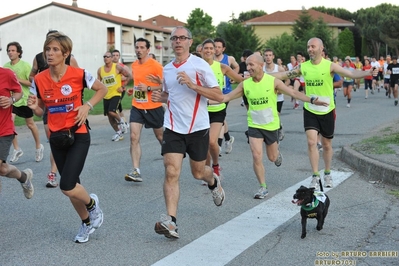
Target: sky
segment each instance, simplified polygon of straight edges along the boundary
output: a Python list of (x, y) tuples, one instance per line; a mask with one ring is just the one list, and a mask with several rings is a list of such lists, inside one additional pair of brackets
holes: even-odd
[[(240, 13), (252, 10), (262, 10), (269, 14), (277, 11), (294, 10), (300, 10), (302, 7), (309, 8), (313, 6), (323, 6), (329, 8), (344, 8), (351, 12), (354, 12), (362, 8), (372, 7), (384, 3), (388, 3), (398, 5), (398, 0), (391, 0), (385, 1), (375, 0), (363, 1), (333, 0), (303, 1), (299, 1), (293, 4), (292, 1), (269, 1), (273, 3), (268, 5), (266, 0), (264, 6), (258, 3), (262, 1), (231, 1), (226, 5), (226, 0), (209, 0), (195, 1), (171, 0), (165, 1), (155, 0), (147, 2), (143, 1), (121, 0), (77, 0), (78, 7), (105, 13), (110, 10), (113, 15), (135, 20), (141, 15), (143, 20), (162, 14), (169, 17), (173, 17), (185, 23), (190, 14), (194, 9), (199, 8), (214, 19), (212, 25), (217, 26), (222, 20), (226, 22), (230, 20), (233, 13), (237, 19)], [(0, 18), (18, 13), (20, 14), (25, 13), (48, 4), (52, 2), (51, 0), (2, 0), (2, 2), (9, 1), (8, 5), (2, 4), (0, 11)], [(53, 2), (72, 5), (72, 0), (57, 0)], [(315, 2), (318, 4), (310, 4), (309, 2)]]

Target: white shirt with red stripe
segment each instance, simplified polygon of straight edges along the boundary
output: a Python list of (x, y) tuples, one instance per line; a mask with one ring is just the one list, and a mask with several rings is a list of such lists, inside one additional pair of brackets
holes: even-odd
[(186, 61), (179, 65), (175, 65), (173, 61), (166, 65), (163, 70), (163, 75), (164, 79), (163, 84), (163, 90), (168, 93), (168, 99), (167, 106), (164, 117), (164, 127), (177, 133), (184, 134), (188, 134), (210, 128), (209, 116), (207, 108), (207, 99), (185, 85), (181, 85), (178, 83), (177, 76), (178, 72), (184, 72), (191, 78), (192, 82), (204, 87), (212, 88), (219, 86), (214, 74), (208, 63), (201, 58), (191, 55)]

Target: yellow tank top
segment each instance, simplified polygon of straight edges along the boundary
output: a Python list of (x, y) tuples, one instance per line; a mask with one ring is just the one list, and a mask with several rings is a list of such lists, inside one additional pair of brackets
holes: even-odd
[(280, 119), (277, 110), (277, 93), (275, 92), (274, 81), (274, 77), (267, 74), (264, 74), (263, 78), (258, 82), (254, 82), (251, 77), (243, 81), (244, 93), (247, 98), (249, 106), (247, 114), (248, 127), (258, 128), (270, 131), (276, 130), (280, 128)]
[[(224, 77), (223, 73), (221, 69), (221, 63), (216, 61), (213, 61), (211, 68), (218, 82), (220, 89), (223, 90), (224, 84)], [(221, 103), (219, 104), (213, 104), (208, 106), (208, 112), (216, 112), (221, 111), (226, 108), (226, 104), (225, 103)]]
[(116, 91), (122, 86), (122, 84), (121, 75), (117, 74), (116, 69), (116, 63), (113, 63), (113, 64), (110, 71), (109, 72), (105, 72), (104, 66), (101, 67), (100, 73), (102, 80), (101, 80), (104, 85), (108, 88), (108, 91), (104, 98), (105, 99), (110, 99), (116, 96), (121, 96), (121, 92)]

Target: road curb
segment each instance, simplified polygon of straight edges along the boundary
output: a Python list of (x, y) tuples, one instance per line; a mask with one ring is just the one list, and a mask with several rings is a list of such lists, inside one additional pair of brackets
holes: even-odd
[(354, 150), (348, 146), (341, 148), (340, 159), (363, 174), (362, 176), (368, 179), (373, 180), (382, 180), (383, 182), (397, 186), (399, 186), (399, 167), (393, 166), (371, 158), (364, 155)]

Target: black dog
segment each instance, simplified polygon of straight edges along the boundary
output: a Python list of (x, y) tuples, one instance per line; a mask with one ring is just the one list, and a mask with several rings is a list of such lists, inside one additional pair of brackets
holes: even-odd
[(304, 186), (300, 187), (293, 196), (294, 200), (291, 202), (301, 207), (301, 216), (302, 232), (301, 237), (302, 239), (306, 237), (306, 228), (307, 218), (317, 218), (317, 225), (316, 229), (320, 231), (323, 227), (324, 221), (327, 215), (330, 202), (329, 197), (324, 193), (320, 182), (321, 191), (314, 191), (314, 188), (308, 188)]

